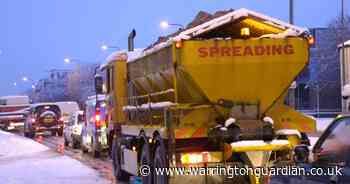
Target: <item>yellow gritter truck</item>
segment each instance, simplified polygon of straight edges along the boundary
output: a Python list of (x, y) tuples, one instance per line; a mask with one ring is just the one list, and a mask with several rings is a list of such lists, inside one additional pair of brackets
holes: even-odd
[[(114, 139), (112, 151), (113, 164), (117, 180), (128, 179), (129, 175), (141, 176), (142, 184), (163, 183), (268, 183), (268, 177), (254, 174), (240, 175), (229, 177), (225, 174), (210, 175), (192, 174), (160, 174), (155, 171), (160, 168), (187, 168), (198, 167), (202, 168), (235, 166), (252, 168), (273, 166), (278, 163), (292, 161), (293, 147), (307, 141), (306, 133), (315, 131), (315, 121), (285, 105), (285, 98), (292, 83), (309, 62), (309, 38), (307, 30), (291, 25), (270, 17), (245, 9), (239, 9), (225, 14), (193, 27), (182, 30), (162, 42), (156, 43), (150, 48), (128, 52), (119, 52), (112, 54), (101, 68), (106, 72), (106, 82), (107, 108), (109, 112), (109, 123), (114, 125)], [(145, 167), (149, 169), (148, 175), (143, 172)]]

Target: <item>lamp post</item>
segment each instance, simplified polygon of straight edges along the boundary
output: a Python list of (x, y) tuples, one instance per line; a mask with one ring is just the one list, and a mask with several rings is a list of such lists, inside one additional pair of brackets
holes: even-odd
[[(342, 67), (345, 66), (345, 42), (343, 34), (340, 35), (342, 35), (341, 38), (342, 43), (341, 54), (341, 61), (342, 63), (340, 64), (341, 80), (341, 86), (342, 88), (345, 84), (344, 85), (345, 77), (345, 69)], [(343, 32), (345, 29), (345, 25), (344, 8), (344, 0), (341, 0), (341, 25)], [(342, 107), (342, 111), (344, 111), (346, 106), (347, 106), (343, 100), (342, 99), (342, 104), (341, 102)]]
[(289, 0), (289, 22), (290, 24), (294, 24), (294, 1), (293, 0)]

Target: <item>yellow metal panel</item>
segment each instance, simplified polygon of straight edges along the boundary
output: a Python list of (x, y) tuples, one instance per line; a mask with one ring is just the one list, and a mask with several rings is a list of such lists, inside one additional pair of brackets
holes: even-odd
[(201, 91), (210, 101), (215, 103), (220, 99), (230, 100), (234, 102), (255, 103), (260, 103), (260, 114), (265, 113), (282, 94), (287, 90), (294, 79), (308, 63), (309, 50), (307, 40), (300, 38), (288, 38), (284, 39), (260, 39), (238, 40), (217, 40), (195, 41), (184, 41), (183, 48), (178, 50), (181, 54), (181, 59), (178, 61), (179, 65), (188, 75)]

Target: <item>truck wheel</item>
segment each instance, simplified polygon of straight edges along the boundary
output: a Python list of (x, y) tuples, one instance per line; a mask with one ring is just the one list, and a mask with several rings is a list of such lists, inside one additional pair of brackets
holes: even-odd
[[(141, 167), (144, 166), (151, 168), (152, 168), (151, 156), (150, 155), (150, 150), (149, 146), (147, 142), (145, 142), (142, 148), (141, 159), (140, 158), (141, 166)], [(152, 184), (152, 172), (147, 176), (142, 176), (142, 184)]]
[[(165, 148), (163, 143), (161, 139), (158, 144), (159, 144), (156, 148), (154, 154), (153, 169), (154, 167), (153, 171), (155, 171), (156, 168), (165, 168), (167, 167), (167, 163), (166, 154)], [(166, 184), (168, 183), (167, 176), (165, 175), (157, 175), (155, 174), (156, 172), (153, 172), (153, 183), (156, 184)]]
[(114, 175), (117, 181), (129, 181), (129, 177), (128, 173), (127, 173), (121, 169), (121, 151), (122, 153), (121, 147), (120, 138), (117, 138), (113, 140), (111, 157), (112, 157), (114, 171)]

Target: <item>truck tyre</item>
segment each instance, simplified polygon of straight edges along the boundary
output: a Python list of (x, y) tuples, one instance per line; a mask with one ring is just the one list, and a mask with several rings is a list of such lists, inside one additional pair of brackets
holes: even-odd
[[(156, 168), (166, 168), (167, 166), (167, 160), (165, 148), (163, 141), (158, 137), (157, 139), (156, 137), (157, 143), (157, 145), (154, 152), (153, 169), (153, 171), (155, 171)], [(154, 184), (168, 184), (168, 179), (166, 175), (157, 175), (155, 174), (156, 172), (153, 172), (153, 181)]]
[(129, 174), (122, 170), (121, 167), (121, 154), (122, 150), (121, 147), (120, 138), (117, 138), (113, 140), (111, 156), (112, 158), (114, 171), (114, 175), (117, 181), (124, 181), (128, 182), (129, 180)]
[[(143, 166), (146, 167), (153, 168), (150, 154), (150, 149), (149, 144), (145, 141), (142, 147), (142, 151), (140, 159), (141, 167)], [(142, 184), (152, 184), (152, 171), (151, 171), (148, 176), (143, 176), (141, 177), (142, 181)]]

